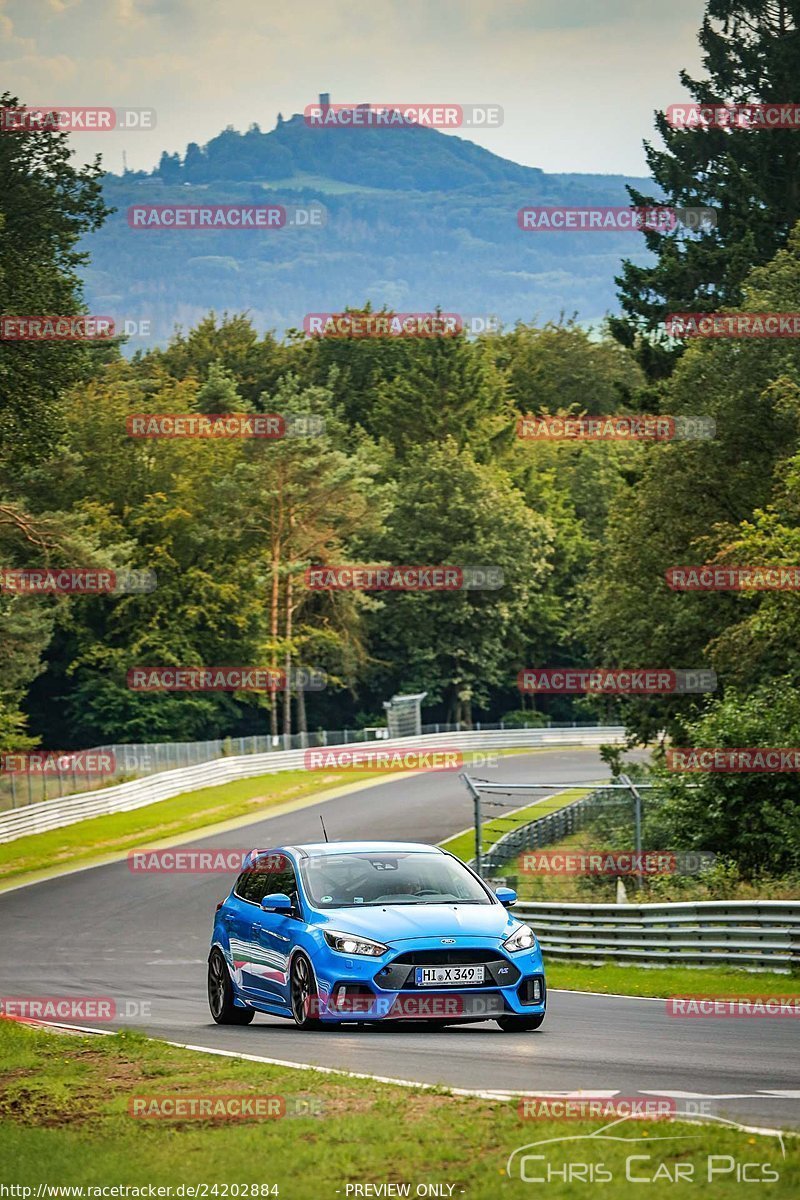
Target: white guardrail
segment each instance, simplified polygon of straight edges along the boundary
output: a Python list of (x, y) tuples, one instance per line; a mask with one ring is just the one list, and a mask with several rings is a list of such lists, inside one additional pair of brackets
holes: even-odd
[[(136, 809), (195, 790), (277, 771), (305, 769), (305, 757), (311, 749), (233, 756), (148, 776), (141, 779), (88, 792), (40, 802), (0, 814), (0, 843), (9, 842), (25, 835), (48, 831), (91, 818)], [(591, 746), (622, 741), (626, 731), (620, 726), (553, 729), (528, 729), (436, 734), (347, 745), (333, 745), (320, 749), (341, 754), (351, 751), (380, 753), (388, 750), (415, 747), (430, 749), (450, 748), (465, 751), (491, 751), (505, 748)]]
[(719, 965), (787, 972), (800, 966), (800, 900), (768, 900), (760, 901), (715, 901), (618, 904), (519, 902), (512, 912), (530, 924), (538, 937), (546, 959), (609, 960), (667, 966), (675, 962), (702, 966)]

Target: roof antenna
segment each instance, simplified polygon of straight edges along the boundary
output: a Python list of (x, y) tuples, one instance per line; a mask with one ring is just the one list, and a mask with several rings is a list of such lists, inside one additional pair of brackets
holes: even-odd
[(329, 839), (327, 833), (322, 815), (320, 813), (320, 820), (325, 838), (325, 843), (329, 842)]

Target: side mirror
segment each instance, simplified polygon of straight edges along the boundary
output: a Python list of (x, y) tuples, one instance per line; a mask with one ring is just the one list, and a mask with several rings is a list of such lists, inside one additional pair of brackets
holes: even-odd
[(504, 907), (508, 908), (514, 905), (517, 900), (517, 894), (515, 890), (504, 886), (498, 886), (495, 891), (496, 897)]
[(263, 911), (288, 912), (294, 907), (289, 896), (283, 893), (271, 893), (264, 896), (260, 906)]

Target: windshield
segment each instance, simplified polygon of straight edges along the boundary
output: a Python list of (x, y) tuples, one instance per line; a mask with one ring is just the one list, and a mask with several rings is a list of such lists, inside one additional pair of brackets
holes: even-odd
[(301, 861), (300, 869), (307, 893), (312, 904), (317, 908), (360, 907), (385, 904), (426, 905), (447, 903), (470, 904), (490, 904), (493, 900), (478, 881), (457, 861), (445, 855), (433, 852), (374, 854), (365, 852), (321, 855)]

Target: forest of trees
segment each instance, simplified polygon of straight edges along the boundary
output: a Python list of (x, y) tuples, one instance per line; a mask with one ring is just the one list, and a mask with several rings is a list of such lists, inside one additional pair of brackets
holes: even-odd
[[(647, 276), (627, 264), (620, 278), (623, 314), (602, 336), (590, 336), (572, 321), (515, 327), (476, 338), (315, 338), (258, 334), (244, 313), (211, 314), (165, 346), (125, 360), (117, 344), (6, 343), (0, 361), (0, 566), (128, 566), (156, 571), (156, 590), (119, 596), (26, 597), (0, 591), (0, 749), (198, 738), (376, 722), (392, 693), (427, 691), (426, 717), (432, 721), (622, 719), (640, 742), (667, 737), (682, 746), (800, 746), (800, 603), (796, 592), (682, 593), (669, 590), (663, 573), (678, 563), (800, 565), (800, 347), (795, 339), (695, 339), (685, 346), (665, 341), (659, 319), (673, 309), (800, 312), (797, 133), (695, 130), (667, 139), (672, 160), (654, 159), (655, 176), (674, 202), (718, 208), (717, 229), (653, 240), (658, 263)], [(0, 202), (0, 291), (3, 313), (81, 312), (79, 239), (105, 219), (98, 167), (73, 168), (62, 135), (6, 136), (0, 139), (0, 167), (8, 185)], [(704, 776), (693, 792), (672, 778), (675, 844), (727, 846), (747, 870), (800, 866), (797, 775)], [(769, 99), (800, 73), (799, 3), (711, 0), (702, 36), (708, 80), (698, 86), (701, 99)], [(713, 697), (521, 697), (515, 682), (522, 666), (712, 667), (720, 683)], [(518, 417), (530, 413), (656, 413), (714, 418), (715, 438), (654, 444), (530, 442), (515, 436)], [(140, 693), (125, 683), (131, 666), (233, 664), (313, 667), (328, 672), (328, 689), (310, 694)], [(328, 563), (494, 565), (503, 570), (503, 588), (449, 593), (314, 592), (302, 584), (307, 566)], [(324, 434), (275, 440), (131, 439), (125, 425), (131, 413), (308, 413), (324, 420)]]

